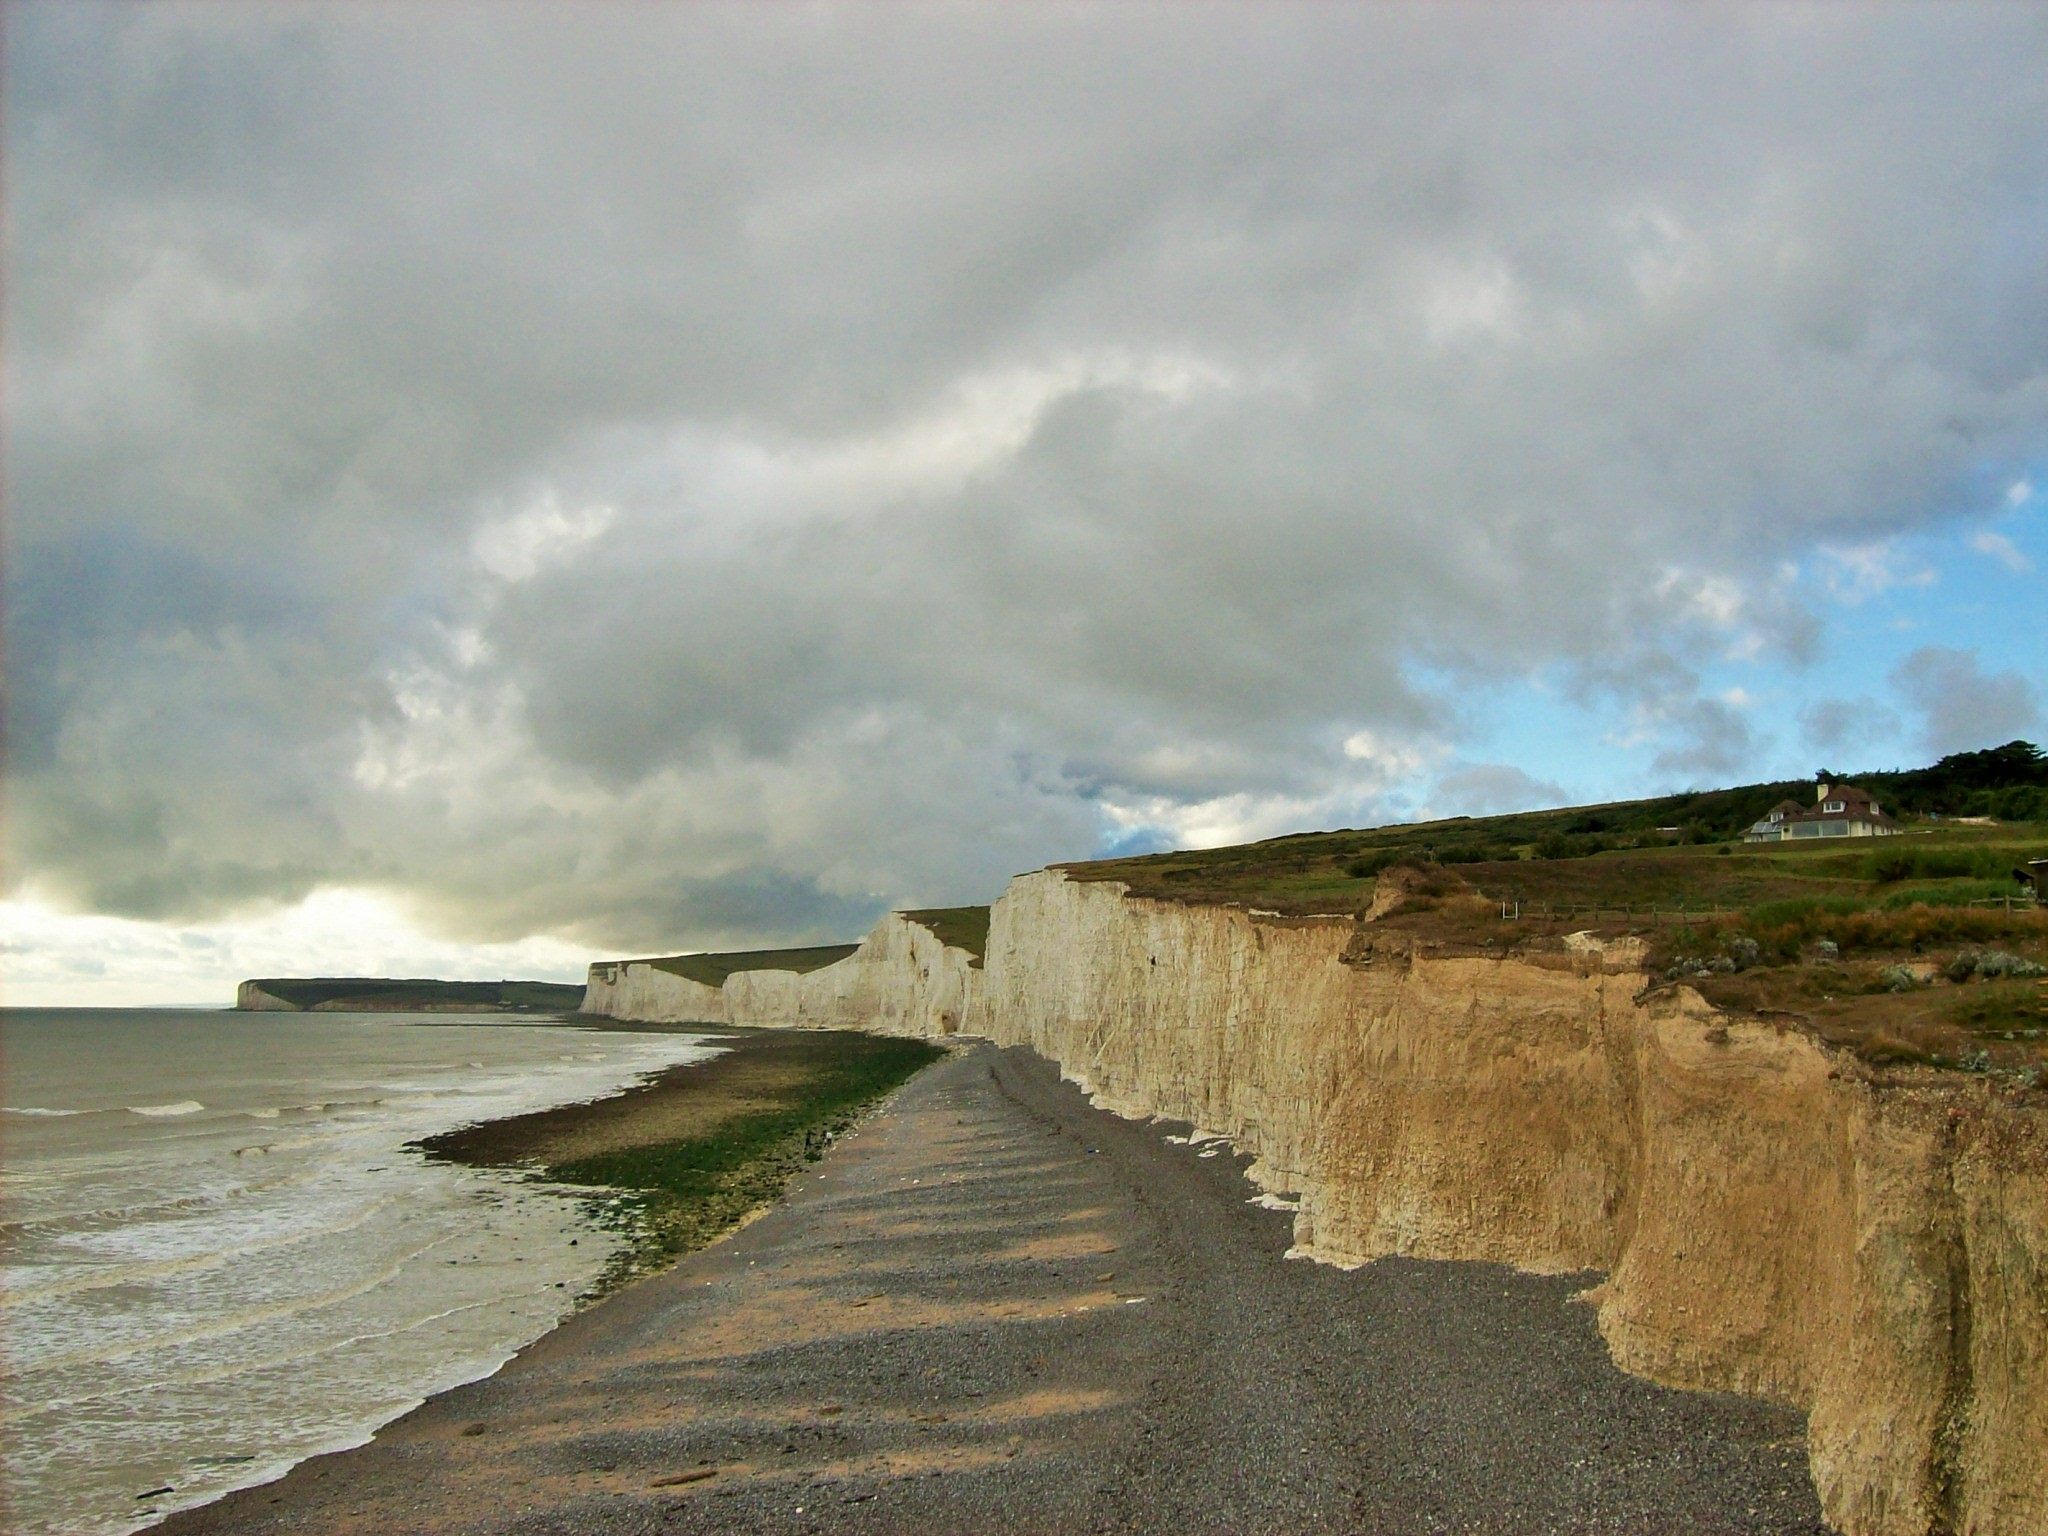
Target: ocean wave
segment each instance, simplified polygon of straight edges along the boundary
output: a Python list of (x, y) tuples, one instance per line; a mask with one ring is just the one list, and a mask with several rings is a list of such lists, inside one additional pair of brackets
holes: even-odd
[(90, 1110), (54, 1108), (35, 1106), (0, 1106), (0, 1113), (20, 1115), (30, 1117), (68, 1117), (92, 1113)]
[[(377, 1267), (331, 1287), (274, 1301), (252, 1304), (203, 1318), (186, 1318), (185, 1326), (144, 1337), (120, 1338), (81, 1349), (53, 1353), (30, 1362), (37, 1372), (75, 1370), (79, 1365), (108, 1365), (261, 1329), (266, 1324), (323, 1312), (391, 1285), (442, 1248), (465, 1246), (475, 1243), (475, 1233), (457, 1229), (431, 1235), (425, 1243), (415, 1243), (382, 1255)], [(251, 1245), (240, 1249), (145, 1267), (165, 1272), (213, 1266), (280, 1244)], [(299, 1234), (289, 1241), (332, 1234)], [(14, 1416), (0, 1410), (0, 1423)], [(172, 1373), (167, 1379), (181, 1380), (183, 1373)], [(362, 1221), (348, 1223), (351, 1228), (363, 1225)]]
[[(408, 1202), (411, 1191), (395, 1189), (338, 1210), (333, 1220), (283, 1231), (265, 1237), (162, 1258), (144, 1258), (103, 1266), (40, 1284), (29, 1283), (12, 1274), (0, 1295), (0, 1311), (52, 1299), (161, 1281), (169, 1277), (224, 1267), (300, 1245), (319, 1245), (361, 1230)], [(430, 1241), (397, 1250), (399, 1263), (424, 1255), (445, 1243), (463, 1240), (465, 1233), (435, 1235)], [(193, 1206), (211, 1202), (195, 1200)]]
[(129, 1112), (147, 1117), (160, 1118), (183, 1116), (203, 1111), (206, 1106), (199, 1101), (187, 1099), (159, 1105), (136, 1105), (126, 1106)]

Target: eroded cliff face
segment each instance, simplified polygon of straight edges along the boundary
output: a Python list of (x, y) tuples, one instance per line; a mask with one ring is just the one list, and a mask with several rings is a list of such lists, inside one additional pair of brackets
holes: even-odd
[(890, 1034), (937, 1038), (973, 1029), (968, 1020), (979, 1011), (983, 972), (966, 951), (947, 946), (923, 925), (894, 913), (885, 916), (849, 957), (805, 974), (761, 969), (737, 973), (725, 983), (728, 1023), (768, 1027), (855, 1028)]
[(1812, 1471), (1830, 1521), (1853, 1536), (1917, 1536), (1938, 1531), (2048, 1536), (2048, 1116), (1981, 1080), (1934, 1074), (1886, 1083), (1804, 1034), (1721, 1017), (1687, 988), (1647, 991), (1638, 946), (1581, 944), (1572, 952), (1515, 959), (1441, 955), (1344, 918), (1273, 920), (1235, 909), (1134, 900), (1117, 884), (1073, 882), (1054, 871), (1018, 878), (992, 912), (985, 972), (916, 923), (888, 917), (850, 958), (807, 974), (752, 970), (728, 979), (717, 1015), (678, 978), (594, 977), (586, 1011), (943, 1036), (958, 1031), (1034, 1048), (1117, 1113), (1188, 1120), (1254, 1154), (1253, 1177), (1271, 1191), (1298, 1196), (1296, 1252), (1347, 1266), (1389, 1254), (1498, 1261), (1544, 1272), (1606, 1271), (1588, 1298), (1619, 1364), (1665, 1383), (1768, 1397), (1809, 1410)]
[(805, 973), (765, 968), (735, 972), (717, 989), (639, 961), (598, 962), (591, 966), (580, 1012), (626, 1020), (721, 1023), (756, 1027), (855, 1028), (890, 1034), (937, 1038), (961, 1032), (979, 1005), (983, 973), (971, 954), (943, 944), (928, 928), (899, 914), (887, 914), (849, 957)]
[(1030, 1044), (1119, 1113), (1187, 1119), (1255, 1154), (1254, 1178), (1301, 1198), (1295, 1238), (1301, 1254), (1347, 1265), (1389, 1254), (1500, 1261), (1542, 1271), (1607, 1270), (1592, 1298), (1618, 1363), (1666, 1383), (1771, 1397), (1809, 1410), (1813, 1473), (1831, 1522), (1857, 1536), (1915, 1536), (1932, 1531), (2048, 1533), (2048, 1117), (1979, 1081), (1946, 1077), (1888, 1086), (1805, 1035), (1722, 1018), (1686, 989), (1646, 994), (1634, 953), (1582, 952), (1526, 959), (1438, 958), (1339, 919), (1267, 921), (1240, 910), (1132, 900), (1115, 884), (1077, 883), (1050, 872), (1017, 880), (992, 914), (983, 1031), (1002, 1043)]
[(251, 979), (239, 983), (235, 1007), (237, 1011), (300, 1011), (295, 1004), (278, 997), (264, 989)]
[(724, 991), (661, 969), (645, 961), (594, 962), (589, 969), (580, 1013), (626, 1020), (668, 1023), (728, 1023)]

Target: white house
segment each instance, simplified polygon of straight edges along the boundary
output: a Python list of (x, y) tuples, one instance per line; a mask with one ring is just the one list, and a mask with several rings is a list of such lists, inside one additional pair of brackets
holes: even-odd
[(1790, 800), (1782, 802), (1743, 834), (1747, 843), (1830, 837), (1859, 837), (1892, 835), (1898, 832), (1898, 825), (1868, 793), (1854, 786), (1820, 783), (1815, 806), (1807, 809)]

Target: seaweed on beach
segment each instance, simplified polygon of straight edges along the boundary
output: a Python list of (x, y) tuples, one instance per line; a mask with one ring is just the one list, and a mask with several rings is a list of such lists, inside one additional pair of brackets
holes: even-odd
[(664, 1268), (684, 1254), (711, 1243), (779, 1196), (790, 1179), (854, 1124), (863, 1110), (943, 1054), (943, 1048), (918, 1039), (846, 1034), (843, 1050), (807, 1064), (807, 1072), (769, 1103), (725, 1120), (703, 1136), (618, 1149), (547, 1165), (544, 1177), (565, 1184), (618, 1191), (618, 1197), (597, 1204), (598, 1218), (630, 1239), (597, 1282), (597, 1295)]

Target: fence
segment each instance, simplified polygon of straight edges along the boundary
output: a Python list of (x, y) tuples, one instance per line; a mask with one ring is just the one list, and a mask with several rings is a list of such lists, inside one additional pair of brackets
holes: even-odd
[(1657, 903), (1645, 904), (1595, 904), (1528, 902), (1515, 898), (1495, 898), (1500, 907), (1503, 920), (1567, 921), (1582, 920), (1595, 923), (1609, 921), (1681, 924), (1707, 921), (1739, 915), (1739, 909), (1716, 906), (1692, 906)]

